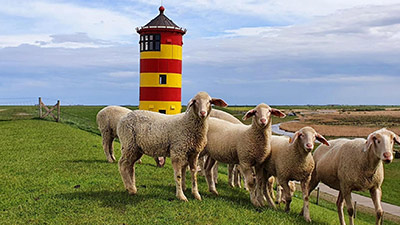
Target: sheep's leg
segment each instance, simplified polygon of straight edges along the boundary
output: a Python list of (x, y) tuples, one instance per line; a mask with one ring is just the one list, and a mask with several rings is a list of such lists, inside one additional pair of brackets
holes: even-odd
[(108, 162), (113, 163), (115, 160), (115, 158), (113, 154), (113, 139), (115, 138), (112, 138), (109, 132), (104, 132), (103, 134), (102, 132), (103, 145), (103, 149), (106, 156)]
[(197, 172), (198, 172), (197, 168), (198, 154), (194, 154), (189, 157), (189, 165), (191, 173), (192, 191), (193, 196), (198, 200), (201, 200), (201, 197), (198, 190), (197, 181)]
[(373, 203), (375, 207), (376, 215), (376, 225), (381, 224), (383, 224), (383, 215), (384, 213), (381, 204), (381, 200), (382, 192), (380, 187), (378, 188), (374, 188), (370, 189), (370, 193)]
[(183, 191), (186, 191), (187, 187), (186, 189), (186, 174), (187, 166), (189, 165), (184, 165), (182, 168), (182, 187)]
[(205, 177), (209, 188), (209, 191), (214, 194), (218, 195), (218, 193), (216, 189), (215, 183), (213, 179), (213, 173), (212, 168), (216, 162), (213, 158), (207, 156), (204, 169), (205, 173)]
[(349, 223), (350, 225), (354, 225), (354, 210), (352, 202), (351, 193), (351, 191), (345, 191), (347, 192), (343, 192), (343, 196), (346, 202), (347, 211), (349, 216)]
[(253, 205), (257, 207), (261, 207), (261, 206), (256, 197), (256, 192), (255, 181), (253, 175), (253, 171), (251, 168), (251, 166), (241, 165), (245, 178), (247, 181), (250, 194), (250, 199)]
[(234, 181), (233, 185), (236, 187), (242, 188), (241, 187), (241, 173), (239, 167), (239, 165), (235, 164), (233, 167), (233, 183)]
[[(265, 197), (269, 192), (269, 196), (270, 195), (272, 199), (276, 199), (274, 195), (273, 187), (275, 180), (275, 178), (274, 177), (270, 177), (269, 179), (268, 177), (267, 184), (267, 190), (266, 188), (264, 195), (265, 193)], [(277, 203), (276, 200), (275, 203)]]
[(121, 148), (122, 155), (118, 163), (119, 165), (119, 170), (125, 187), (128, 192), (133, 195), (137, 193), (137, 189), (135, 183), (135, 162), (140, 159), (143, 154), (137, 151), (133, 150), (131, 151), (127, 149)]
[(344, 213), (343, 212), (344, 202), (343, 195), (341, 191), (339, 191), (339, 193), (336, 204), (337, 205), (337, 209), (340, 223), (341, 225), (345, 225)]
[(276, 199), (275, 203), (278, 204), (280, 204), (282, 201), (282, 190), (283, 190), (282, 186), (277, 184), (277, 190)]
[(228, 182), (229, 186), (234, 187), (235, 187), (234, 182), (234, 180), (236, 180), (234, 176), (235, 176), (234, 171), (234, 169), (235, 165), (233, 164), (228, 164)]
[(319, 179), (317, 178), (316, 167), (316, 165), (312, 173), (310, 182), (309, 183), (308, 192), (309, 190), (309, 196), (313, 190), (317, 187), (319, 183)]
[(307, 222), (311, 222), (310, 214), (309, 209), (309, 193), (308, 189), (311, 176), (306, 180), (301, 182), (302, 193), (303, 199), (303, 206), (302, 213), (304, 218)]
[(265, 195), (266, 185), (267, 179), (266, 174), (264, 170), (264, 166), (261, 165), (257, 165), (256, 167), (255, 165), (256, 183), (256, 195), (257, 201), (258, 201), (260, 206), (265, 206), (265, 201), (268, 200), (268, 204), (272, 207), (275, 208), (275, 206), (271, 197), (269, 193), (267, 192), (265, 196), (264, 193)]
[(184, 160), (180, 160), (177, 158), (171, 158), (172, 165), (174, 170), (174, 177), (176, 185), (176, 197), (181, 200), (184, 201), (188, 201), (186, 197), (183, 192), (182, 185), (182, 166), (185, 164), (181, 162)]
[(279, 181), (279, 184), (282, 186), (283, 190), (283, 196), (285, 200), (286, 204), (285, 208), (285, 212), (289, 212), (290, 210), (290, 206), (292, 199), (292, 197), (290, 193), (290, 188), (288, 184), (289, 181), (285, 180), (286, 181)]
[(215, 184), (218, 184), (218, 163), (219, 165), (218, 160), (214, 165), (212, 169), (213, 171), (213, 179)]

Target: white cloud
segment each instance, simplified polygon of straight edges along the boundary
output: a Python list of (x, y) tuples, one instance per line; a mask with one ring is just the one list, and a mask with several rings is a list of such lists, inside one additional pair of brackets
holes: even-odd
[(7, 15), (12, 17), (25, 18), (29, 22), (25, 28), (26, 32), (46, 34), (57, 33), (69, 33), (84, 32), (97, 38), (121, 40), (121, 36), (133, 35), (135, 33), (134, 28), (142, 23), (142, 19), (137, 19), (118, 12), (107, 9), (86, 7), (68, 3), (58, 3), (47, 1), (8, 1), (0, 5), (0, 14)]

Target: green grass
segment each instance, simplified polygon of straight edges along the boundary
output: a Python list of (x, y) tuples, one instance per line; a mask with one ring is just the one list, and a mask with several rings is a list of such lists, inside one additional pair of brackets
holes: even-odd
[[(101, 136), (81, 130), (66, 124), (34, 119), (26, 120), (4, 121), (0, 122), (0, 156), (2, 160), (0, 164), (0, 224), (140, 224), (307, 224), (299, 214), (302, 202), (297, 196), (294, 200), (291, 214), (285, 214), (282, 210), (256, 209), (251, 205), (247, 192), (242, 189), (232, 189), (227, 184), (226, 168), (221, 166), (218, 187), (221, 196), (214, 196), (208, 193), (204, 178), (199, 176), (199, 189), (204, 201), (194, 200), (190, 192), (190, 186), (185, 193), (190, 202), (179, 202), (175, 197), (175, 185), (173, 179), (173, 172), (169, 160), (164, 168), (157, 168), (152, 158), (144, 156), (143, 164), (137, 165), (137, 178), (138, 194), (130, 197), (124, 190), (117, 164), (107, 163), (101, 146)], [(311, 204), (311, 216), (314, 224), (338, 224), (338, 219), (334, 204), (324, 202), (319, 206)], [(372, 224), (375, 216), (358, 213), (356, 224)], [(116, 149), (116, 157), (119, 158), (120, 152)], [(119, 144), (115, 142), (115, 148), (119, 149)], [(394, 224), (386, 220), (384, 224)]]

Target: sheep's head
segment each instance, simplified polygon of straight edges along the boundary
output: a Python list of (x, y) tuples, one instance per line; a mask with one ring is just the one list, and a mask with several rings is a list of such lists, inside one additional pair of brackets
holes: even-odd
[(292, 144), (297, 140), (298, 144), (302, 146), (305, 152), (311, 152), (313, 149), (315, 140), (317, 140), (322, 143), (328, 146), (329, 146), (329, 144), (327, 140), (321, 135), (315, 131), (312, 127), (304, 127), (297, 131), (292, 138), (288, 141)]
[(386, 163), (391, 163), (393, 159), (393, 147), (394, 143), (400, 144), (400, 140), (399, 136), (395, 134), (395, 133), (384, 128), (381, 129), (376, 131), (370, 134), (367, 139), (366, 144), (364, 148), (364, 152), (370, 150), (374, 151), (374, 153), (379, 159), (384, 161)]
[(242, 119), (245, 120), (249, 118), (253, 117), (253, 121), (255, 121), (257, 125), (261, 127), (265, 127), (269, 124), (272, 115), (283, 118), (286, 116), (284, 113), (277, 109), (271, 107), (264, 103), (262, 103), (258, 105), (253, 109), (249, 110), (243, 117)]
[(213, 104), (217, 106), (226, 107), (227, 103), (223, 100), (218, 98), (212, 98), (205, 92), (199, 92), (190, 100), (188, 104), (187, 109), (193, 109), (193, 111), (198, 117), (202, 119), (206, 118), (210, 115), (211, 109), (211, 105)]

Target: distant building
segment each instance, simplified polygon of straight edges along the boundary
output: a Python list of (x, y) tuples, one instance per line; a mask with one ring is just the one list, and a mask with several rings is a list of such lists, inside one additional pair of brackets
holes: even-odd
[(176, 114), (181, 112), (181, 97), (182, 75), (182, 47), (183, 43), (182, 38), (187, 30), (178, 26), (174, 22), (164, 15), (164, 7), (160, 5), (159, 10), (160, 14), (144, 26), (135, 28), (140, 35), (140, 86), (139, 109), (144, 110), (148, 110), (168, 114)]

